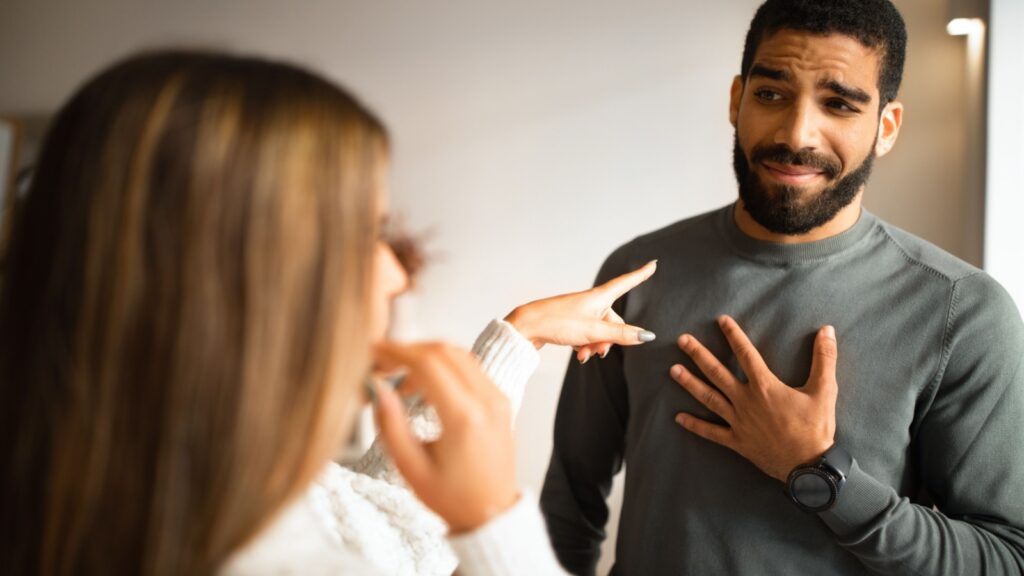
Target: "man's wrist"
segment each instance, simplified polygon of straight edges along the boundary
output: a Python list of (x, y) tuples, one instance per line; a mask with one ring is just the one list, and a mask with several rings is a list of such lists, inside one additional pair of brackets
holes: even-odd
[(796, 466), (786, 480), (786, 493), (798, 507), (807, 512), (823, 512), (834, 507), (845, 484), (852, 465), (852, 458), (846, 450), (837, 444), (833, 444), (816, 463)]

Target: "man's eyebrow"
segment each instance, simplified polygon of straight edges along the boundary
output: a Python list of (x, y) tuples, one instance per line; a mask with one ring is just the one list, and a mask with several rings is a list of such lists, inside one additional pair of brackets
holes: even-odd
[(844, 98), (863, 104), (867, 104), (871, 102), (871, 97), (868, 93), (861, 89), (843, 84), (835, 80), (823, 80), (818, 85), (819, 88), (824, 88), (829, 90)]
[(755, 64), (750, 70), (748, 77), (762, 77), (778, 81), (785, 81), (789, 79), (789, 74), (783, 70), (769, 68), (763, 65)]

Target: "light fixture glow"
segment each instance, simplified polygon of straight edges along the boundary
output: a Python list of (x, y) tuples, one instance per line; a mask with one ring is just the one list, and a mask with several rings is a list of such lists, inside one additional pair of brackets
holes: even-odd
[(984, 24), (982, 20), (978, 18), (955, 18), (950, 20), (947, 26), (947, 33), (954, 36), (971, 35), (982, 33), (984, 29)]

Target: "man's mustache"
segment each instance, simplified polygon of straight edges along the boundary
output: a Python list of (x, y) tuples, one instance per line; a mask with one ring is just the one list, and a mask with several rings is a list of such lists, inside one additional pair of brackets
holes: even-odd
[(838, 159), (818, 154), (806, 149), (794, 151), (784, 144), (778, 144), (769, 146), (757, 146), (752, 150), (750, 160), (751, 164), (757, 164), (767, 161), (781, 164), (810, 167), (819, 170), (829, 179), (834, 179), (841, 173), (841, 164)]

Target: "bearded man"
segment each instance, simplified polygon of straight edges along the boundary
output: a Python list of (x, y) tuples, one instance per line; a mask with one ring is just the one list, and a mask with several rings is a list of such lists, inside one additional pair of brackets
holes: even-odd
[(594, 574), (608, 513), (606, 500), (613, 476), (626, 466), (625, 487), (613, 574), (1021, 574), (1024, 567), (1024, 326), (1008, 294), (983, 272), (872, 215), (861, 206), (873, 161), (891, 151), (901, 128), (903, 106), (897, 100), (907, 37), (903, 20), (889, 0), (768, 0), (756, 13), (747, 36), (741, 71), (732, 84), (730, 118), (736, 131), (734, 161), (740, 196), (734, 204), (637, 238), (612, 253), (598, 275), (598, 284), (657, 258), (659, 272), (612, 307), (628, 323), (680, 338), (631, 348), (613, 348), (606, 358), (570, 362), (557, 411), (554, 449), (542, 495), (542, 505), (556, 552), (564, 566), (575, 574)]

